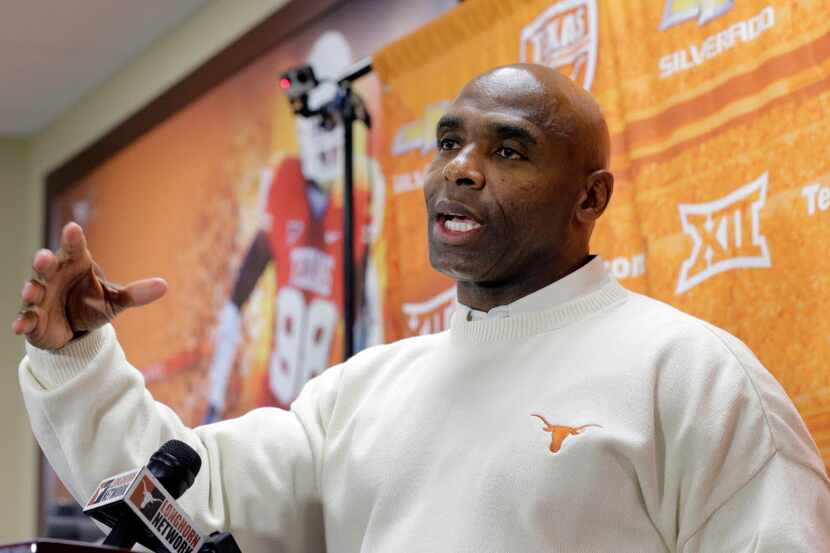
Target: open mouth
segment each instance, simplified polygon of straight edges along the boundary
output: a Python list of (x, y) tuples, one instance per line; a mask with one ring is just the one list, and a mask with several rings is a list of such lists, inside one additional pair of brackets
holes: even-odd
[(469, 232), (476, 229), (481, 228), (481, 224), (469, 217), (463, 215), (459, 215), (448, 213), (439, 213), (437, 216), (438, 223), (448, 231), (460, 233)]

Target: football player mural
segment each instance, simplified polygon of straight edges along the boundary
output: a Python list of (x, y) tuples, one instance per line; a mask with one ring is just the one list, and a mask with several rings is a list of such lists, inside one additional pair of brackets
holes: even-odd
[[(320, 126), (320, 119), (295, 116), (278, 76), (289, 68), (311, 64), (320, 83), (308, 96), (311, 110), (331, 101), (335, 91), (331, 79), (341, 76), (349, 66), (456, 5), (456, 0), (432, 0), (426, 2), (354, 0), (336, 5), (305, 26), (260, 52), (259, 56), (158, 123), (150, 125), (133, 142), (81, 172), (63, 172), (49, 199), (50, 246), (55, 248), (59, 229), (71, 219), (82, 224), (98, 261), (112, 280), (124, 282), (144, 273), (162, 276), (171, 284), (166, 297), (147, 309), (124, 314), (114, 326), (128, 358), (141, 372), (154, 398), (172, 407), (187, 425), (236, 416), (263, 405), (287, 406), (310, 377), (342, 359), (345, 348), (343, 270), (343, 126)], [(372, 133), (362, 122), (353, 126), (353, 148), (355, 301), (354, 352), (384, 339), (379, 298), (386, 284), (387, 239), (382, 231), (385, 182), (374, 159), (382, 144), (381, 85), (373, 72), (354, 81), (353, 88), (373, 117)], [(99, 537), (45, 463), (43, 475), (45, 534), (72, 538)]]
[[(271, 164), (263, 169), (261, 179), (260, 225), (249, 245), (238, 270), (230, 294), (218, 317), (213, 357), (209, 369), (210, 390), (205, 422), (217, 421), (223, 413), (229, 380), (242, 336), (242, 310), (269, 263), (273, 264), (276, 292), (273, 310), (273, 335), (266, 381), (262, 383), (258, 405), (289, 406), (306, 381), (342, 357), (344, 333), (343, 325), (344, 289), (342, 277), (344, 253), (343, 218), (343, 181), (344, 131), (342, 123), (324, 124), (320, 115), (305, 117), (294, 117), (299, 155), (287, 154), (277, 147)], [(370, 202), (370, 188), (382, 194), (383, 184), (377, 163), (366, 154), (365, 128), (355, 133), (354, 229), (355, 233), (353, 258), (356, 268), (357, 296), (356, 339), (355, 350), (383, 341), (375, 267), (369, 258), (369, 247), (377, 231), (383, 214), (370, 212), (370, 205), (382, 206), (382, 202)], [(308, 107), (315, 110), (334, 100), (337, 89), (335, 82), (354, 61), (349, 43), (340, 32), (329, 31), (322, 34), (311, 47), (307, 60), (320, 84), (309, 93)]]

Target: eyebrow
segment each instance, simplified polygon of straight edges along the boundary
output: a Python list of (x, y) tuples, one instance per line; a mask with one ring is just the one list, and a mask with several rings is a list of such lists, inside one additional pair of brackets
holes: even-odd
[(530, 131), (522, 127), (501, 123), (493, 123), (488, 125), (488, 129), (494, 134), (498, 136), (502, 139), (516, 139), (522, 142), (535, 145), (537, 141)]
[[(491, 123), (487, 125), (488, 131), (502, 139), (516, 139), (525, 143), (534, 145), (539, 143), (530, 131), (522, 127), (505, 123)], [(439, 135), (442, 132), (462, 129), (464, 125), (461, 117), (450, 115), (444, 115), (438, 122), (436, 126), (436, 131)]]
[(436, 132), (439, 133), (442, 131), (453, 130), (459, 129), (463, 127), (463, 122), (460, 117), (454, 116), (444, 115), (438, 122), (436, 126)]

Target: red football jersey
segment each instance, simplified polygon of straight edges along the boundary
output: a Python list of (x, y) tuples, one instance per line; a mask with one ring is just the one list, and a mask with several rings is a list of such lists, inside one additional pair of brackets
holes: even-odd
[[(269, 241), (277, 277), (277, 291), (275, 309), (275, 333), (269, 371), (269, 389), (277, 406), (286, 407), (295, 399), (305, 382), (333, 363), (340, 361), (342, 354), (342, 327), (344, 303), (343, 274), (343, 206), (335, 191), (330, 192), (327, 204), (320, 214), (316, 216), (310, 205), (307, 187), (312, 186), (303, 176), (299, 159), (291, 157), (282, 161), (275, 171), (268, 192), (266, 210)], [(368, 240), (368, 218), (369, 197), (366, 187), (354, 186), (354, 239), (357, 283), (361, 281)]]

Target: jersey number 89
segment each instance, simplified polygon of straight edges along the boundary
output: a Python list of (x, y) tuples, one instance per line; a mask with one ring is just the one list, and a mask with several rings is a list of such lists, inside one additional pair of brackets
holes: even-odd
[(277, 295), (277, 306), (275, 341), (269, 377), (271, 391), (281, 404), (287, 405), (296, 398), (305, 383), (328, 365), (333, 336), (339, 318), (337, 308), (333, 302), (316, 298), (307, 303), (301, 291), (289, 286), (283, 286)]

